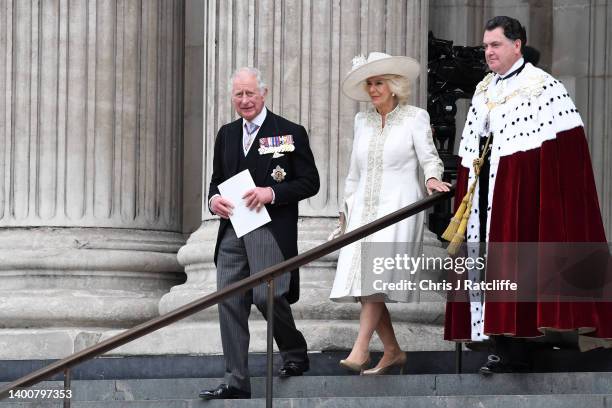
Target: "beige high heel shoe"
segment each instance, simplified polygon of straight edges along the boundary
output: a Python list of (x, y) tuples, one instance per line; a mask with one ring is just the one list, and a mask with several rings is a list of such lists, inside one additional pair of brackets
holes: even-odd
[(388, 364), (384, 366), (378, 367), (378, 366), (371, 369), (365, 370), (361, 373), (364, 375), (382, 375), (388, 372), (392, 367), (396, 366), (400, 366), (400, 374), (403, 374), (405, 364), (407, 360), (407, 356), (405, 352), (401, 351), (396, 358), (395, 358)]
[(362, 364), (354, 362), (347, 359), (343, 359), (339, 361), (339, 365), (345, 368), (355, 372), (359, 372), (361, 375), (367, 367), (371, 364), (371, 359), (369, 355), (365, 362), (361, 363)]

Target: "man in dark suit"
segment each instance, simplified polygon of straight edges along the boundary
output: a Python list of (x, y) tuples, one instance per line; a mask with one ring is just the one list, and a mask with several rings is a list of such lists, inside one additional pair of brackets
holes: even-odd
[[(215, 251), (218, 290), (297, 254), (297, 236), (298, 202), (316, 194), (319, 188), (319, 177), (305, 129), (267, 110), (265, 104), (267, 89), (261, 78), (261, 74), (256, 68), (241, 68), (232, 75), (232, 104), (241, 118), (221, 127), (216, 137), (213, 161), (213, 171), (209, 191), (209, 210), (221, 218)], [(226, 364), (225, 383), (215, 389), (202, 391), (200, 397), (206, 399), (251, 398), (248, 365), (249, 330), (248, 321), (251, 304), (255, 304), (266, 319), (266, 286), (260, 285), (249, 292), (229, 298), (219, 304), (219, 315), (223, 350)], [(279, 371), (279, 377), (298, 376), (309, 369), (306, 340), (295, 325), (290, 306), (299, 299), (299, 276), (297, 270), (275, 279), (274, 320), (274, 337), (283, 359), (283, 365)], [(249, 170), (256, 186), (244, 195), (247, 208), (258, 212), (265, 205), (272, 221), (238, 239), (228, 217), (232, 214), (233, 203), (219, 194), (218, 185), (245, 169)]]

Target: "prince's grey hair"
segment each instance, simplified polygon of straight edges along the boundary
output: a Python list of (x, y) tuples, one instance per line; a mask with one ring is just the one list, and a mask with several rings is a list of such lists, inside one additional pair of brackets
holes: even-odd
[(240, 67), (233, 72), (230, 78), (230, 92), (231, 92), (235, 78), (241, 73), (245, 72), (255, 76), (257, 83), (258, 88), (261, 94), (263, 95), (267, 87), (262, 77), (262, 74), (260, 70), (254, 67)]

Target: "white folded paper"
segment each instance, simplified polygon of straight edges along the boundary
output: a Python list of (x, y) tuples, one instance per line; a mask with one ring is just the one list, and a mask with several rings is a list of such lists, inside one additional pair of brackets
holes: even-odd
[(242, 198), (247, 191), (256, 187), (254, 182), (248, 170), (244, 170), (220, 184), (217, 186), (222, 197), (231, 201), (234, 206), (230, 220), (238, 238), (270, 222), (271, 219), (265, 207), (262, 207), (258, 213), (255, 209), (252, 210), (247, 207), (244, 199)]

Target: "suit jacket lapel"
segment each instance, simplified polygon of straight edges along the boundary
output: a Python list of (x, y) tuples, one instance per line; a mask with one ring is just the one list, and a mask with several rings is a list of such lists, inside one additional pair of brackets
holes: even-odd
[(243, 135), (242, 128), (242, 117), (232, 123), (229, 132), (229, 136), (227, 142), (227, 146), (226, 157), (230, 172), (230, 175), (234, 175), (238, 173), (240, 160), (240, 156), (238, 155), (243, 155), (242, 139)]

